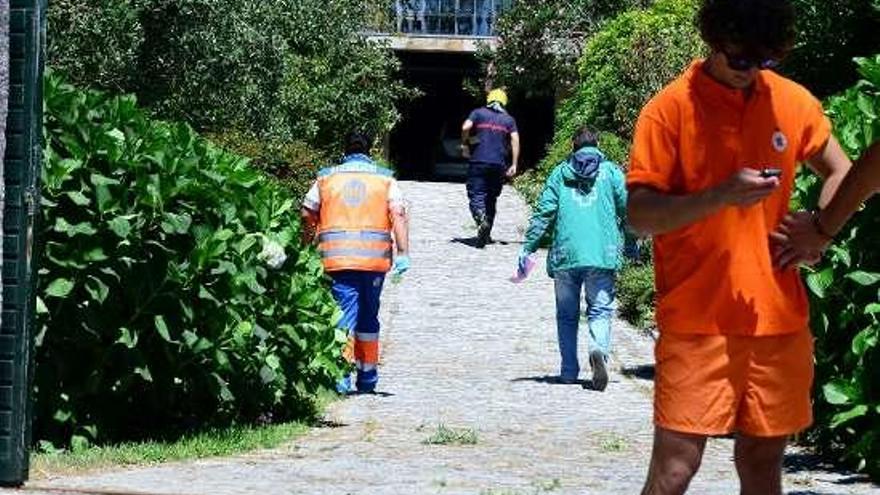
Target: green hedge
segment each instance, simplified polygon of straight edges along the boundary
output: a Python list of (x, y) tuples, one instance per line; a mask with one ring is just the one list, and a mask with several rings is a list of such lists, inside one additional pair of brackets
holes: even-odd
[[(42, 176), (43, 195), (36, 360), (36, 438), (64, 445), (150, 437), (187, 428), (227, 424), (231, 422), (280, 420), (311, 413), (313, 395), (332, 385), (341, 372), (342, 333), (334, 327), (338, 314), (323, 277), (320, 260), (313, 251), (298, 251), (298, 205), (287, 190), (247, 164), (247, 160), (220, 150), (194, 133), (188, 125), (151, 121), (131, 97), (78, 90), (50, 74), (45, 85), (46, 158)], [(288, 258), (277, 270), (268, 267), (272, 244), (281, 248)]]
[[(880, 249), (880, 201), (875, 200), (868, 203), (841, 234), (822, 262), (807, 274), (806, 280), (812, 296), (812, 315), (813, 331), (816, 337), (816, 369), (817, 399), (815, 404), (817, 445), (831, 452), (839, 453), (876, 477), (880, 477)], [(828, 100), (827, 109), (834, 123), (835, 132), (846, 151), (855, 158), (880, 135), (880, 54), (872, 58), (859, 60), (860, 71), (864, 80), (842, 94)], [(815, 205), (819, 190), (818, 182), (813, 176), (805, 174), (798, 179), (797, 203), (809, 207)]]

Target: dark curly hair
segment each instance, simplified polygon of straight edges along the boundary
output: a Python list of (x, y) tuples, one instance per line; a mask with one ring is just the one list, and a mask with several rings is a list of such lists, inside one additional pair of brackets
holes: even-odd
[(791, 49), (796, 35), (794, 9), (789, 0), (704, 0), (698, 16), (698, 25), (703, 39), (712, 49), (719, 50), (728, 44), (740, 47), (748, 54), (781, 58)]

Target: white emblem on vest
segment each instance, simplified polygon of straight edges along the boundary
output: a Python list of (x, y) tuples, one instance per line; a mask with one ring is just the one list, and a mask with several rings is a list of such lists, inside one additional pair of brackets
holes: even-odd
[(365, 183), (357, 179), (351, 179), (345, 185), (343, 191), (343, 200), (348, 207), (355, 208), (361, 206), (366, 198), (366, 187)]

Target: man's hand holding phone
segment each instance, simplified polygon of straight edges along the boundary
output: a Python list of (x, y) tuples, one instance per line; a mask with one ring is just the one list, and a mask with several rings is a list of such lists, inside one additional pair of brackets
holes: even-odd
[(760, 170), (749, 168), (742, 168), (717, 187), (716, 191), (724, 204), (736, 206), (750, 206), (764, 200), (778, 188), (780, 183), (781, 170), (777, 169), (767, 168)]
[(782, 170), (777, 168), (765, 168), (760, 171), (761, 178), (770, 178), (772, 177), (781, 178), (782, 174)]

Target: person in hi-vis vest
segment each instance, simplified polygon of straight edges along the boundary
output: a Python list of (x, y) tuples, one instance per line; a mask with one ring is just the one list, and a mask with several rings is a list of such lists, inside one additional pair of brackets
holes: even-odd
[(351, 132), (347, 138), (344, 156), (340, 164), (322, 170), (302, 203), (302, 238), (304, 245), (317, 241), (325, 270), (332, 279), (332, 293), (344, 315), (339, 325), (349, 332), (349, 343), (345, 352), (346, 358), (354, 362), (357, 372), (354, 388), (349, 375), (336, 386), (340, 393), (359, 392), (373, 392), (378, 381), (379, 335), (380, 324), (378, 317), (381, 291), (386, 273), (401, 275), (409, 269), (407, 218), (402, 194), (391, 170), (377, 165), (368, 155), (372, 142), (371, 136), (360, 132)]

